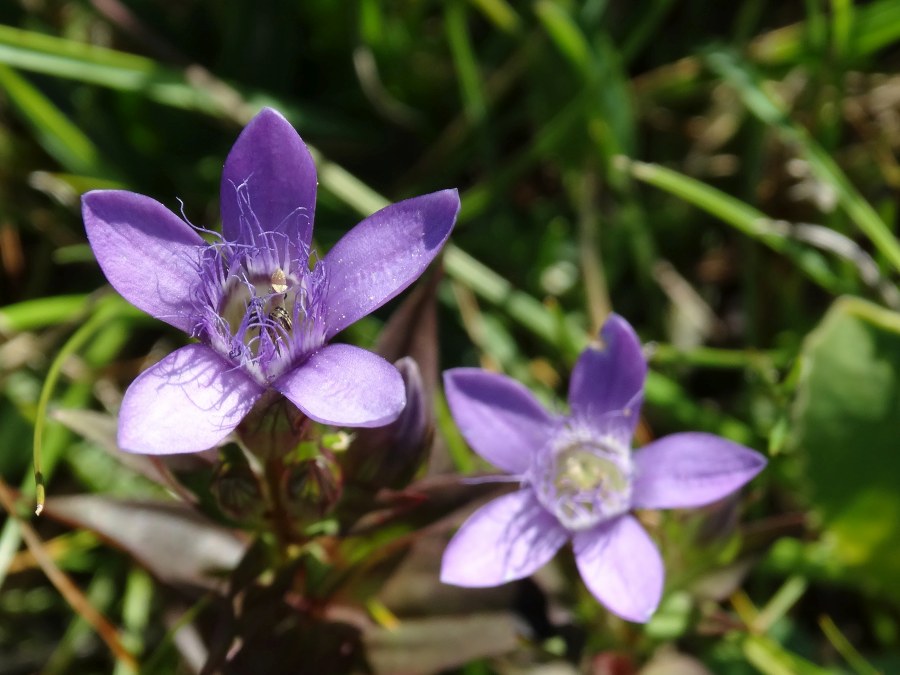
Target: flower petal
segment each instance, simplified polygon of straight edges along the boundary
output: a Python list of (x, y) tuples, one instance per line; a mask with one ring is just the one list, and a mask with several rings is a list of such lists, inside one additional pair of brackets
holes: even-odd
[(131, 452), (159, 455), (203, 451), (215, 446), (237, 426), (263, 392), (263, 388), (242, 371), (227, 363), (217, 354), (204, 345), (192, 344), (177, 350), (141, 374), (127, 389), (119, 414), (118, 443), (122, 449)]
[(767, 463), (762, 455), (748, 448), (712, 434), (692, 432), (669, 435), (651, 443), (635, 452), (633, 457), (636, 475), (633, 487), (632, 503), (635, 508), (687, 508), (711, 503), (737, 490), (759, 473)]
[(274, 243), (282, 251), (285, 242), (292, 242), (295, 255), (300, 251), (308, 252), (312, 234), (317, 185), (316, 168), (308, 149), (290, 123), (279, 113), (269, 108), (263, 108), (242, 131), (226, 159), (221, 180), (221, 212), (223, 231), (225, 240), (260, 245), (256, 238), (262, 232), (280, 232)]
[(457, 190), (444, 190), (393, 204), (366, 218), (338, 241), (324, 259), (329, 285), (327, 296), (326, 339), (368, 314), (398, 294), (419, 277), (443, 246), (455, 222), (460, 206)]
[(384, 425), (396, 419), (406, 404), (404, 381), (396, 368), (380, 356), (354, 346), (345, 344), (332, 344), (324, 347), (311, 355), (304, 363), (275, 382), (274, 386), (309, 417), (319, 422), (338, 426), (375, 427)]
[(194, 230), (163, 205), (148, 197), (131, 192), (115, 190), (90, 191), (82, 197), (82, 212), (88, 238), (98, 263), (111, 284), (124, 298), (143, 311), (190, 334), (195, 324), (191, 299), (192, 291), (198, 280), (198, 249), (206, 244)]
[(600, 335), (603, 345), (592, 344), (580, 356), (572, 372), (569, 390), (569, 401), (573, 415), (590, 424), (601, 433), (614, 433), (629, 445), (638, 421), (647, 366), (638, 337), (629, 323), (617, 314), (611, 314), (605, 323)]
[(546, 411), (529, 390), (518, 382), (505, 376), (473, 368), (457, 368), (444, 372), (445, 392), (454, 420), (472, 449), (491, 464), (511, 474), (524, 474), (529, 468), (532, 455), (550, 441), (558, 426), (559, 421)]
[(530, 489), (524, 489), (495, 499), (472, 514), (452, 539), (444, 552), (440, 579), (444, 583), (467, 587), (488, 587), (527, 577), (548, 562), (568, 539), (568, 532), (539, 503)]
[(627, 620), (642, 623), (648, 621), (657, 608), (662, 594), (664, 575), (663, 562), (656, 546), (644, 529), (633, 516), (625, 515), (594, 528), (575, 534), (573, 542), (577, 566), (584, 582), (593, 595), (613, 613)]

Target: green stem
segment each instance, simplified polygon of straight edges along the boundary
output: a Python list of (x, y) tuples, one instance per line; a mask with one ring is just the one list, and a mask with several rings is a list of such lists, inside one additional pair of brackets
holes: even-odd
[(82, 348), (95, 333), (117, 315), (122, 304), (116, 297), (114, 302), (100, 303), (96, 311), (69, 339), (60, 350), (51, 364), (43, 384), (37, 407), (33, 440), (33, 461), (36, 491), (35, 499), (36, 503), (35, 514), (39, 516), (44, 507), (45, 491), (41, 469), (41, 453), (43, 442), (43, 434), (47, 419), (47, 410), (49, 402), (66, 360)]

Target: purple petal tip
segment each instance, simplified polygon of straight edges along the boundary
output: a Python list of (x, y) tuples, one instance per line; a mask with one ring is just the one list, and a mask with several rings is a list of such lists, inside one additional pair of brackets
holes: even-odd
[(638, 508), (688, 508), (709, 504), (738, 490), (760, 473), (767, 464), (766, 458), (754, 450), (712, 434), (697, 432), (684, 432), (664, 437), (638, 450), (634, 456), (636, 472), (632, 504)]

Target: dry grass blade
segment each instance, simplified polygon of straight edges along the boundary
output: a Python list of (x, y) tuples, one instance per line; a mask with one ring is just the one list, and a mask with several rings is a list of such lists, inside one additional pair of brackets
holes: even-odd
[(138, 664), (135, 658), (121, 642), (117, 629), (99, 612), (90, 603), (84, 595), (65, 573), (59, 569), (44, 547), (43, 541), (34, 529), (17, 514), (16, 499), (10, 487), (0, 477), (0, 502), (9, 515), (18, 521), (22, 535), (32, 555), (53, 585), (75, 612), (90, 625), (107, 645), (118, 661), (134, 672), (138, 672)]

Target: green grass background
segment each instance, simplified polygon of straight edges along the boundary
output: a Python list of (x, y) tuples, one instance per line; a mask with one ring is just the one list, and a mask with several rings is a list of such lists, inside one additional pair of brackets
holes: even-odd
[[(201, 225), (217, 224), (220, 165), (241, 128), (263, 104), (282, 110), (316, 152), (320, 181), (315, 239), (323, 251), (359, 219), (391, 201), (447, 187), (459, 187), (463, 211), (446, 252), (440, 296), (441, 365), (482, 365), (517, 377), (547, 399), (562, 397), (573, 360), (611, 309), (630, 319), (649, 346), (651, 370), (639, 443), (673, 431), (702, 428), (767, 452), (771, 467), (743, 493), (740, 528), (721, 514), (665, 515), (657, 528), (670, 567), (666, 598), (657, 618), (645, 628), (615, 623), (580, 590), (564, 602), (585, 634), (584, 648), (564, 658), (553, 641), (526, 645), (518, 661), (494, 654), (455, 667), (464, 674), (524, 672), (555, 661), (599, 673), (607, 656), (636, 670), (678, 652), (715, 673), (900, 673), (900, 307), (897, 202), (900, 185), (900, 4), (893, 0), (738, 0), (432, 1), (5, 0), (0, 11), (0, 476), (30, 503), (33, 424), (41, 419), (43, 468), (50, 492), (158, 496), (160, 492), (99, 450), (100, 441), (45, 421), (47, 410), (109, 410), (150, 350), (167, 351), (185, 339), (111, 297), (86, 241), (79, 213), (79, 194), (99, 187), (120, 187), (152, 196)], [(19, 521), (7, 517), (0, 535), (0, 673), (130, 672), (48, 582), (23, 544)], [(121, 633), (123, 642), (149, 673), (188, 668), (162, 623), (172, 595), (132, 560), (84, 530), (65, 529), (44, 521), (33, 522), (50, 554)], [(390, 308), (354, 326), (347, 338), (371, 347)], [(456, 442), (451, 448), (461, 469), (470, 468), (472, 456)], [(45, 407), (39, 401), (48, 373), (58, 376)], [(717, 546), (701, 546), (703, 528), (712, 529)], [(441, 433), (456, 439), (449, 419), (441, 418)]]

